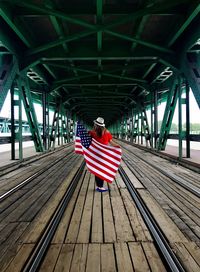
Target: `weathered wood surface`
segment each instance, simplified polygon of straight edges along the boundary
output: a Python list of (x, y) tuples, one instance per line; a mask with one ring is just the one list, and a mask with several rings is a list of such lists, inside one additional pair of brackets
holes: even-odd
[[(75, 272), (82, 271), (92, 272), (101, 271), (105, 272), (109, 271), (167, 271), (159, 255), (149, 232), (121, 177), (117, 174), (116, 179), (112, 185), (108, 184), (109, 192), (101, 193), (95, 191), (94, 177), (85, 170), (64, 214), (39, 271), (71, 271)], [(200, 271), (199, 227), (200, 203), (199, 199), (164, 176), (128, 151), (123, 152), (124, 161), (122, 165), (133, 184), (154, 217), (186, 271)], [(80, 162), (75, 159), (73, 163), (69, 164), (68, 178), (59, 184), (55, 185), (49, 176), (49, 188), (45, 190), (44, 184), (35, 185), (37, 189), (31, 193), (32, 187), (26, 188), (28, 197), (32, 206), (31, 212), (25, 211), (23, 204), (19, 202), (19, 210), (15, 206), (16, 217), (12, 211), (7, 213), (0, 226), (0, 235), (3, 234), (1, 250), (5, 250), (1, 260), (5, 263), (1, 267), (2, 271), (21, 271), (27, 257), (40, 236), (57, 206)], [(163, 159), (144, 153), (133, 147), (129, 147), (131, 151), (135, 153), (139, 152), (140, 156), (166, 169), (175, 175), (182, 176), (194, 185), (198, 174), (193, 175), (190, 170), (174, 165)], [(8, 250), (12, 238), (16, 245), (14, 251)], [(37, 195), (38, 191), (38, 204), (42, 206), (40, 210), (33, 202)], [(61, 179), (66, 173), (63, 165), (63, 172), (59, 171)], [(42, 194), (49, 200), (42, 201)], [(4, 212), (11, 209), (9, 205)]]

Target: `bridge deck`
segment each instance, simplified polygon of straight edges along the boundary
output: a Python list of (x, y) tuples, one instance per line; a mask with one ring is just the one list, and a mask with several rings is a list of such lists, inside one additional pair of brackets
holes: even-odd
[[(95, 191), (94, 177), (85, 169), (83, 174), (64, 214), (39, 271), (160, 271), (166, 271), (150, 234), (121, 177), (117, 174), (115, 182), (109, 186), (109, 191), (105, 193)], [(192, 171), (171, 163), (163, 159), (123, 143), (124, 160), (121, 164), (154, 217), (186, 271), (200, 271), (200, 199), (147, 165), (135, 155), (141, 156), (148, 161), (166, 170), (170, 173), (183, 178), (198, 188), (200, 187), (198, 183), (200, 175)], [(0, 259), (0, 271), (21, 271), (27, 257), (35, 245), (63, 195), (73, 175), (81, 163), (81, 158), (76, 155), (63, 161), (59, 167), (55, 167), (56, 177), (48, 171), (41, 178), (36, 180), (17, 192), (4, 202), (0, 204), (1, 213), (0, 218), (0, 238), (1, 242)], [(27, 166), (14, 174), (9, 174), (5, 177), (0, 178), (0, 193), (4, 192), (26, 175), (36, 172), (52, 161), (47, 156), (42, 165), (36, 162)], [(54, 158), (62, 155), (54, 153)]]

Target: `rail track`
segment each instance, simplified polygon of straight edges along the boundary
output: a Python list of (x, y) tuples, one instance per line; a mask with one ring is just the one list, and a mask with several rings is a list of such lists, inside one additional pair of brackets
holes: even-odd
[[(165, 170), (151, 162), (146, 160), (142, 157), (125, 147), (123, 146), (124, 149), (134, 157), (135, 157), (144, 162), (147, 166), (147, 167), (151, 167), (163, 175), (169, 178), (177, 184), (184, 188), (188, 191), (200, 198), (200, 188), (191, 184), (190, 182), (182, 177), (180, 177)], [(129, 167), (131, 167), (131, 164), (125, 154), (124, 159)]]
[[(75, 174), (65, 194), (61, 200), (55, 212), (51, 218), (43, 233), (40, 238), (35, 245), (34, 249), (27, 259), (25, 264), (22, 270), (24, 272), (32, 272), (39, 271), (42, 262), (44, 257), (47, 252), (52, 240), (54, 235), (70, 200), (81, 177), (84, 173), (83, 168), (84, 170), (85, 163), (83, 162)], [(125, 172), (121, 166), (119, 172), (132, 198), (138, 209), (154, 240), (162, 259), (167, 271), (180, 272), (184, 272), (185, 270), (175, 255), (173, 251), (170, 247), (164, 235), (156, 223), (153, 217), (146, 206), (134, 187), (132, 183)]]
[[(76, 188), (81, 179), (83, 181), (85, 175), (84, 166), (83, 162), (76, 172), (74, 170), (73, 178), (69, 180), (71, 181), (63, 197), (59, 199), (59, 203), (55, 211), (48, 220), (48, 222), (36, 242), (34, 242), (34, 247), (30, 254), (24, 263), (22, 269), (20, 270), (25, 272), (30, 271), (40, 271), (40, 267), (42, 266), (44, 259), (47, 254), (48, 250), (51, 246), (52, 241), (65, 212)], [(147, 227), (153, 238), (153, 242), (156, 246), (158, 252), (165, 267), (166, 271), (181, 272), (185, 271), (185, 265), (184, 260), (182, 265), (169, 244), (168, 240), (162, 231), (159, 227), (156, 221), (146, 205), (140, 195), (123, 168), (120, 166), (119, 173), (130, 195), (145, 223)], [(131, 168), (131, 162), (128, 160), (131, 158), (125, 156), (125, 162), (130, 170)], [(54, 166), (58, 172), (58, 167), (54, 161)], [(134, 153), (135, 158), (140, 159)], [(66, 158), (69, 160), (71, 158), (70, 156)], [(59, 164), (59, 158), (58, 160), (57, 164)], [(47, 172), (47, 169), (43, 170)], [(70, 219), (72, 216), (70, 214)], [(91, 240), (88, 241), (91, 243)]]
[(54, 172), (55, 170), (55, 165), (56, 167), (56, 172), (59, 168), (60, 161), (61, 163), (63, 159), (66, 158), (69, 160), (72, 158), (73, 154), (73, 150), (66, 154), (65, 152), (58, 158), (54, 160), (48, 165), (41, 169), (35, 173), (31, 175), (27, 178), (23, 180), (18, 184), (15, 186), (14, 186), (2, 194), (0, 196), (0, 203), (6, 199), (6, 198), (10, 196), (18, 190), (21, 189), (32, 181), (40, 176), (45, 173), (46, 173), (46, 171), (50, 169), (51, 172)]

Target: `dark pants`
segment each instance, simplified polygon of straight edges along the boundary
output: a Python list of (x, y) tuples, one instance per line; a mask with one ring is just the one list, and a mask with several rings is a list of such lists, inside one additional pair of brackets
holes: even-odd
[(105, 181), (100, 178), (96, 176), (95, 175), (95, 180), (97, 187), (103, 187), (104, 182)]

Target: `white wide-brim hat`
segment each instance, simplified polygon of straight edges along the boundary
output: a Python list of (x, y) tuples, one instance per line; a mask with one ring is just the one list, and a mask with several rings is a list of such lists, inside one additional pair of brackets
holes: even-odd
[(96, 125), (100, 126), (105, 127), (104, 120), (103, 118), (99, 117), (97, 119), (93, 121)]

